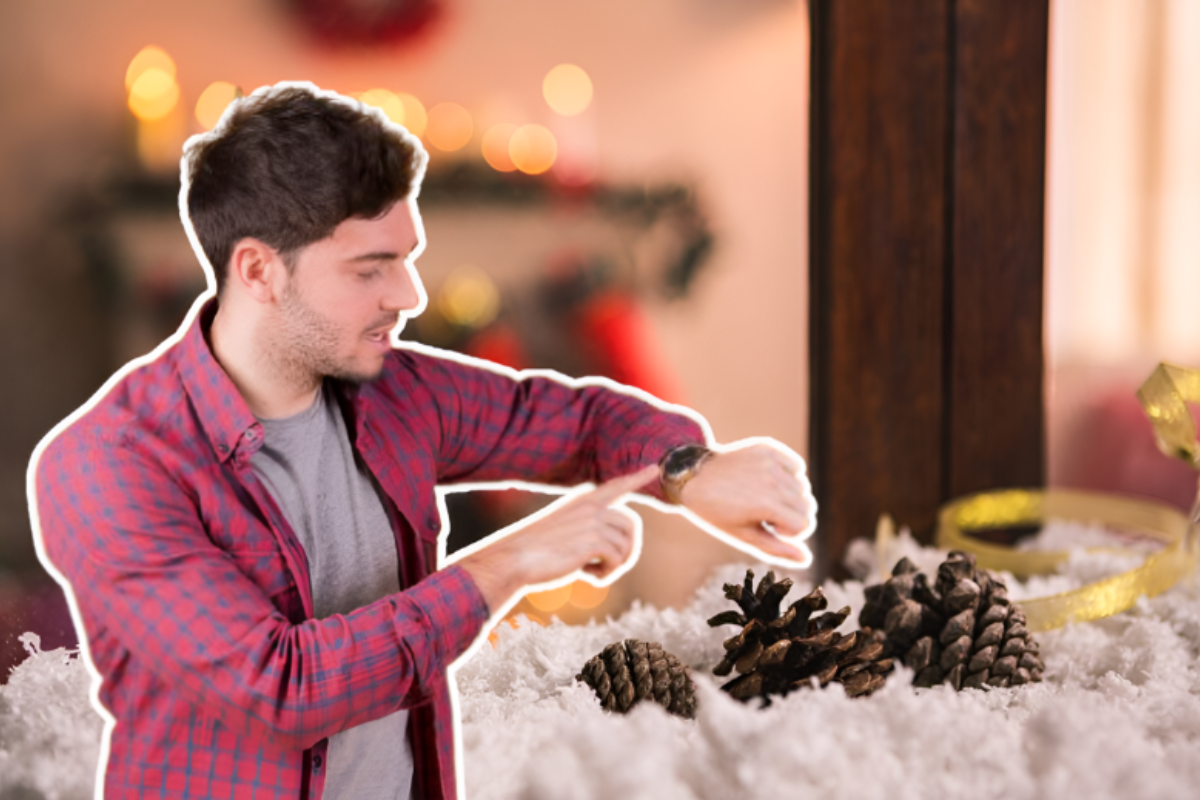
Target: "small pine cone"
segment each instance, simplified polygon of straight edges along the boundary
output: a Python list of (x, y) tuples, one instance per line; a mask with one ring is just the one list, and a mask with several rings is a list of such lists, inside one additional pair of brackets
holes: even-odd
[(739, 604), (742, 612), (726, 611), (708, 620), (711, 627), (730, 624), (742, 626), (742, 631), (723, 642), (727, 654), (712, 672), (719, 676), (727, 676), (736, 671), (738, 675), (721, 687), (731, 695), (744, 701), (758, 696), (768, 702), (771, 695), (783, 695), (816, 683), (823, 686), (832, 681), (841, 683), (849, 696), (867, 695), (882, 685), (894, 662), (884, 656), (884, 634), (859, 631), (844, 636), (836, 631), (850, 615), (850, 607), (818, 614), (828, 606), (820, 587), (781, 611), (781, 603), (792, 585), (791, 579), (775, 580), (774, 572), (768, 572), (755, 589), (751, 570), (741, 585), (729, 584), (724, 587), (726, 597)]
[(628, 639), (608, 646), (599, 654), (591, 658), (576, 677), (594, 690), (604, 710), (624, 713), (641, 700), (650, 699), (662, 706), (670, 713), (689, 719), (694, 718), (696, 706), (694, 686), (684, 666), (677, 657), (665, 651), (659, 643)]
[(891, 577), (882, 584), (866, 588), (866, 601), (859, 619), (864, 628), (881, 630), (886, 638), (886, 653), (900, 658), (915, 674), (914, 685), (926, 687), (949, 682), (955, 689), (1014, 686), (1041, 680), (1044, 665), (1020, 607), (1010, 602), (1002, 579), (977, 567), (973, 554), (952, 551), (931, 580), (906, 558), (898, 562)]

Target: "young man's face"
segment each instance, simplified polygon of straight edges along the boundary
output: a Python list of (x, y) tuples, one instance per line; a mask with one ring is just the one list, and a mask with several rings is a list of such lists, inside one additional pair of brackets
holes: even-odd
[(401, 200), (380, 218), (369, 220), (354, 218), (342, 222), (331, 235), (302, 249), (281, 296), (278, 312), (280, 354), (297, 368), (316, 376), (328, 376), (358, 382), (378, 378), (390, 347), (389, 334), (404, 313), (418, 310), (424, 298), (415, 270), (411, 267), (420, 239), (410, 204)]

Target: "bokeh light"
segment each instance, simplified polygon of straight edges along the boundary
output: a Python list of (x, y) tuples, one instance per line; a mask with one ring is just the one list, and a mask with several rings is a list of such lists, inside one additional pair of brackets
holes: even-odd
[(195, 108), (195, 118), (205, 130), (212, 130), (217, 124), (228, 105), (242, 94), (240, 88), (234, 84), (223, 81), (217, 81), (210, 84), (201, 94), (197, 101)]
[(569, 601), (572, 606), (582, 609), (591, 609), (601, 604), (607, 597), (609, 593), (608, 587), (597, 587), (585, 581), (575, 581), (571, 586), (571, 592)]
[(184, 116), (176, 114), (169, 114), (163, 118), (149, 121), (139, 120), (137, 126), (137, 151), (140, 162), (149, 172), (172, 173), (178, 174), (182, 141), (186, 134)]
[(442, 102), (429, 110), (426, 131), (426, 137), (431, 144), (442, 151), (452, 152), (460, 149), (469, 142), (473, 131), (473, 123), (469, 112), (460, 105), (450, 102)]
[(136, 79), (130, 89), (128, 105), (133, 114), (140, 120), (149, 122), (164, 118), (173, 110), (179, 100), (179, 88), (173, 76), (159, 67), (150, 67), (142, 72)]
[(557, 156), (557, 143), (553, 134), (545, 127), (535, 124), (527, 124), (517, 129), (510, 138), (509, 154), (512, 161), (517, 168), (526, 174), (535, 175), (543, 173), (552, 167)]
[(413, 95), (401, 92), (393, 92), (384, 88), (374, 88), (351, 96), (367, 104), (380, 108), (390, 120), (405, 127), (408, 131), (419, 138), (424, 136), (427, 126), (428, 116), (424, 105)]
[(395, 93), (383, 88), (372, 88), (355, 96), (363, 103), (381, 109), (391, 121), (401, 125), (405, 125), (406, 117), (406, 110), (403, 103)]
[(556, 611), (566, 604), (572, 593), (572, 585), (568, 585), (547, 591), (530, 593), (526, 597), (530, 604), (541, 611), (550, 612)]
[(451, 272), (443, 284), (438, 296), (438, 310), (450, 323), (471, 328), (481, 328), (493, 321), (500, 311), (500, 294), (495, 284), (487, 273), (473, 265), (462, 265)]
[(511, 172), (517, 169), (511, 158), (509, 152), (510, 141), (513, 134), (517, 129), (516, 124), (506, 123), (501, 123), (491, 126), (483, 136), (481, 149), (485, 161), (496, 170), (502, 172)]
[(126, 91), (131, 91), (135, 83), (148, 69), (159, 69), (173, 79), (176, 77), (176, 65), (169, 55), (158, 46), (148, 45), (136, 54), (128, 66), (125, 78)]
[(423, 137), (427, 128), (428, 116), (424, 105), (413, 95), (401, 92), (395, 95), (404, 107), (404, 125), (414, 136)]
[(593, 87), (590, 77), (582, 68), (573, 64), (560, 64), (549, 71), (543, 81), (543, 94), (546, 101), (555, 112), (565, 116), (573, 116), (581, 113), (590, 105), (593, 95)]

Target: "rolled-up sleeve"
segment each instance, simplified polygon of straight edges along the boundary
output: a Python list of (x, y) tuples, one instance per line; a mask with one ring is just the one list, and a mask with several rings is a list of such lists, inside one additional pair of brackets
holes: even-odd
[(603, 382), (574, 381), (541, 373), (512, 373), (448, 359), (426, 359), (420, 366), (431, 374), (441, 434), (437, 468), (440, 483), (495, 481), (517, 479), (557, 485), (571, 485), (589, 481), (600, 482), (657, 462), (669, 449), (682, 445), (708, 442), (705, 430), (695, 412), (655, 402), (639, 392)]

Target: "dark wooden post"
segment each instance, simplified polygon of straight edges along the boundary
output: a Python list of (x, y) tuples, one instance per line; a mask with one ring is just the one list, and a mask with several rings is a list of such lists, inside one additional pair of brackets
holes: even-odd
[(851, 538), (872, 535), (879, 514), (886, 511), (924, 537), (931, 535), (937, 506), (952, 496), (998, 486), (1041, 485), (1044, 480), (1042, 261), (1048, 0), (812, 0), (811, 190), (810, 194), (811, 474), (820, 509), (819, 547), (823, 574), (836, 569)]

